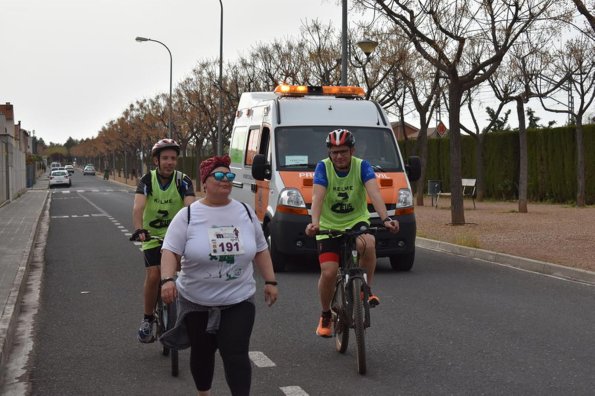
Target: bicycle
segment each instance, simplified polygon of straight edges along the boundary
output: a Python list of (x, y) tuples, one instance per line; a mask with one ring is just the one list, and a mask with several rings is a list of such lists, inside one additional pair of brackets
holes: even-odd
[(318, 234), (342, 238), (340, 245), (340, 260), (337, 274), (335, 290), (331, 304), (332, 318), (336, 350), (340, 353), (346, 353), (349, 341), (349, 329), (353, 327), (356, 340), (356, 359), (359, 374), (364, 375), (367, 370), (365, 343), (365, 329), (370, 327), (371, 323), (370, 316), (370, 307), (368, 301), (370, 294), (370, 289), (367, 283), (367, 277), (365, 271), (359, 267), (359, 255), (356, 248), (356, 240), (358, 236), (367, 233), (372, 233), (385, 228), (383, 227), (371, 227), (363, 226), (357, 230), (350, 229), (342, 231), (336, 230), (320, 230)]
[[(176, 303), (166, 304), (161, 299), (160, 287), (159, 287), (156, 304), (154, 310), (154, 322), (156, 326), (156, 339), (158, 339), (167, 331), (173, 328), (176, 322), (177, 316), (177, 308)], [(177, 377), (179, 373), (179, 358), (177, 349), (170, 348), (163, 345), (162, 348), (162, 355), (166, 356), (170, 355), (171, 361), (171, 375)], [(163, 238), (151, 236), (147, 231), (148, 239), (145, 240), (155, 239), (163, 243)], [(140, 241), (136, 233), (130, 237), (130, 241)]]

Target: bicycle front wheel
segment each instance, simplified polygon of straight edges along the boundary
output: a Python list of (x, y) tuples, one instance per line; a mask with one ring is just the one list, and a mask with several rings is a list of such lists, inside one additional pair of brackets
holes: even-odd
[[(177, 307), (174, 301), (173, 303), (167, 304), (167, 317), (166, 330), (172, 329), (175, 325), (177, 318)], [(173, 348), (169, 349), (171, 360), (171, 372), (172, 376), (177, 377), (179, 372), (179, 365), (178, 350)]]
[(357, 353), (356, 354), (357, 359), (358, 373), (362, 375), (366, 373), (366, 359), (365, 336), (365, 329), (364, 304), (361, 296), (363, 281), (361, 278), (354, 277), (351, 281), (351, 291), (353, 299), (352, 310), (353, 308), (352, 324), (355, 332)]
[[(157, 323), (156, 328), (156, 339), (158, 340), (163, 333), (165, 333), (167, 324), (167, 316), (168, 316), (166, 308), (166, 303), (165, 305), (159, 296), (157, 303), (155, 311), (156, 323)], [(169, 356), (169, 350), (166, 346), (162, 346), (162, 356)]]
[(338, 273), (335, 291), (332, 302), (333, 320), (333, 324), (336, 350), (341, 353), (345, 353), (349, 340), (349, 327), (348, 316), (346, 312), (347, 308), (345, 298), (345, 285), (343, 279)]

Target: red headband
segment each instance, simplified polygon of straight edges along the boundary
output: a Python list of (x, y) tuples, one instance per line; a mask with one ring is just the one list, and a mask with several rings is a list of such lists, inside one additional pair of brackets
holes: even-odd
[(212, 171), (216, 168), (222, 166), (229, 168), (230, 162), (230, 158), (227, 154), (223, 156), (214, 156), (205, 160), (201, 162), (200, 167), (200, 173), (202, 184), (204, 184), (207, 178)]

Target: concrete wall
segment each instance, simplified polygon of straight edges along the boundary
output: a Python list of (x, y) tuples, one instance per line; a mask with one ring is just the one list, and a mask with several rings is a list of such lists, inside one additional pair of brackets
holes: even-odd
[(15, 125), (13, 117), (13, 109), (11, 104), (7, 103), (4, 105), (0, 105), (0, 205), (17, 198), (26, 190), (26, 161), (27, 153), (30, 149), (29, 134), (20, 128), (20, 123)]

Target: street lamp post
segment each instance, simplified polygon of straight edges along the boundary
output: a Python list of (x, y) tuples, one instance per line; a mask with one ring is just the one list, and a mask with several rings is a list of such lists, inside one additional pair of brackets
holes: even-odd
[(168, 136), (171, 140), (173, 133), (172, 134), (173, 121), (172, 98), (172, 68), (173, 62), (172, 55), (170, 50), (163, 42), (156, 40), (148, 38), (142, 37), (136, 37), (136, 42), (141, 42), (150, 41), (158, 43), (165, 47), (169, 54), (170, 58), (170, 65), (169, 88), (169, 111), (168, 132)]
[(341, 69), (341, 86), (347, 86), (347, 78), (348, 56), (347, 33), (348, 26), (347, 19), (347, 0), (342, 0), (342, 46)]
[[(341, 80), (340, 84), (343, 86), (347, 86), (347, 74), (350, 55), (348, 51), (348, 23), (347, 0), (342, 0), (342, 29), (341, 44), (342, 48), (341, 67)], [(358, 42), (357, 44), (366, 56), (366, 64), (369, 59), (371, 53), (374, 51), (378, 44), (376, 41), (365, 39)]]
[(220, 40), (219, 63), (219, 76), (218, 80), (219, 90), (218, 115), (217, 155), (220, 156), (222, 155), (222, 126), (223, 96), (222, 78), (223, 64), (223, 7), (222, 0), (219, 0), (221, 9), (220, 18)]

